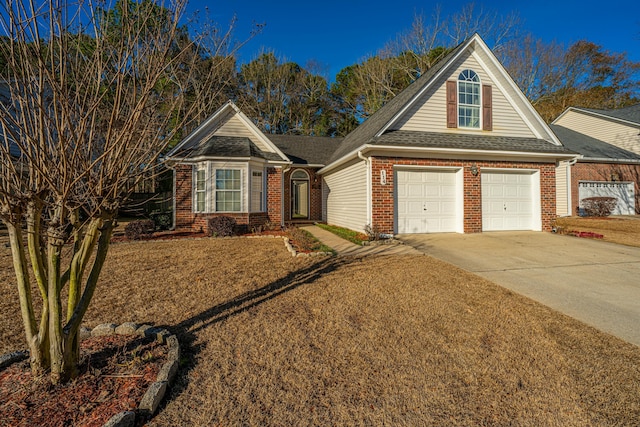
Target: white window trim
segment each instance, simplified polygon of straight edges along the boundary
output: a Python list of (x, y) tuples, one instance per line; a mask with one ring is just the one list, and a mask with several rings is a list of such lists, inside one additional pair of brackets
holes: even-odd
[[(251, 201), (247, 199), (251, 192), (250, 183), (247, 183), (248, 167), (240, 164), (221, 162), (204, 161), (194, 165), (193, 171), (192, 194), (192, 213), (227, 213), (231, 214), (248, 213), (251, 205)], [(240, 211), (216, 211), (216, 198), (217, 192), (215, 179), (217, 170), (236, 170), (240, 171), (240, 189), (234, 191), (240, 191)], [(205, 170), (205, 197), (204, 210), (200, 212), (197, 208), (197, 173), (201, 170)], [(263, 187), (263, 200), (266, 192)], [(263, 201), (263, 207), (266, 207), (266, 201)]]
[[(456, 93), (457, 99), (457, 118), (458, 128), (464, 129), (475, 130), (482, 130), (483, 126), (482, 121), (482, 82), (479, 74), (472, 69), (466, 68), (459, 73), (456, 80), (457, 84), (457, 89)], [(478, 84), (478, 105), (462, 103), (460, 103), (460, 82), (469, 83)], [(461, 124), (460, 115), (460, 107), (470, 107), (478, 109), (478, 126), (465, 126)], [(471, 82), (464, 80), (460, 80), (460, 75), (466, 71), (471, 71), (477, 76), (478, 80), (477, 82)]]
[[(243, 182), (245, 178), (242, 168), (232, 167), (213, 167), (211, 175), (212, 189), (211, 193), (213, 196), (213, 202), (211, 208), (211, 213), (245, 213), (244, 205), (243, 201), (244, 197), (243, 190)], [(217, 179), (216, 172), (222, 170), (240, 171), (240, 190), (218, 190), (216, 183)], [(240, 196), (240, 209), (236, 211), (218, 210), (216, 209), (217, 203), (217, 199), (218, 191), (233, 192), (239, 192)]]
[[(193, 172), (193, 198), (192, 196), (193, 212), (196, 213), (208, 213), (208, 196), (209, 192), (208, 189), (209, 185), (208, 184), (209, 181), (208, 176), (208, 169), (206, 164), (199, 164), (194, 167)], [(204, 171), (204, 190), (197, 190), (198, 180), (198, 174), (200, 171)], [(204, 193), (204, 206), (202, 210), (198, 210), (198, 195), (199, 191)]]
[[(249, 206), (251, 212), (266, 212), (266, 201), (265, 197), (266, 193), (266, 182), (265, 177), (266, 175), (264, 169), (251, 169), (250, 174), (251, 178), (249, 184)], [(261, 192), (260, 202), (260, 206), (258, 210), (253, 210), (253, 179), (254, 173), (261, 173), (261, 187), (260, 194)]]

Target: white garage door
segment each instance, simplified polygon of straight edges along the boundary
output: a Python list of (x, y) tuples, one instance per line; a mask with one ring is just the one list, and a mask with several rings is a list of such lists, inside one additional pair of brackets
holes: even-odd
[(482, 206), (482, 231), (527, 230), (535, 229), (533, 222), (534, 215), (533, 182), (532, 173), (492, 171), (483, 171), (481, 176)]
[[(631, 182), (579, 182), (579, 200), (591, 197), (613, 197), (617, 199), (616, 209), (611, 214), (618, 215), (635, 215), (635, 209), (634, 184)], [(583, 213), (581, 207), (579, 212)]]
[(421, 233), (452, 232), (457, 231), (458, 220), (457, 211), (456, 171), (396, 171), (397, 197), (397, 208), (396, 212), (397, 224), (397, 232), (401, 234), (408, 233)]

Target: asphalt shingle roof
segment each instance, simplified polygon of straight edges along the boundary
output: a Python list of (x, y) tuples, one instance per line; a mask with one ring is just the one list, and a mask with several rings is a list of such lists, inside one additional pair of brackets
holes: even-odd
[(640, 161), (640, 156), (634, 153), (580, 133), (570, 129), (557, 125), (552, 124), (550, 127), (565, 147), (588, 158), (609, 159), (635, 160)]
[(561, 154), (576, 154), (562, 146), (552, 144), (545, 140), (533, 138), (494, 136), (495, 135), (426, 132), (406, 131), (391, 131), (369, 141), (373, 145), (384, 145), (455, 149), (470, 150), (504, 151), (525, 152), (535, 152)]
[(640, 125), (640, 103), (635, 105), (618, 109), (598, 109), (580, 108), (580, 109), (604, 115), (623, 120), (634, 123)]
[(314, 136), (286, 135), (273, 135), (271, 134), (266, 136), (295, 164), (303, 164), (326, 165), (334, 152), (342, 142), (343, 138), (318, 137)]
[(465, 43), (463, 42), (454, 49), (404, 90), (385, 104), (354, 130), (346, 136), (343, 143), (335, 152), (329, 161), (333, 162), (353, 151), (373, 138), (378, 131), (390, 121), (400, 109), (416, 95), (420, 90), (428, 84), (431, 80), (449, 61), (453, 57), (464, 47)]
[(189, 144), (174, 154), (175, 157), (193, 158), (210, 156), (215, 157), (238, 157), (243, 158), (256, 157), (268, 160), (282, 160), (278, 154), (262, 151), (247, 137), (236, 137), (215, 135), (198, 144)]

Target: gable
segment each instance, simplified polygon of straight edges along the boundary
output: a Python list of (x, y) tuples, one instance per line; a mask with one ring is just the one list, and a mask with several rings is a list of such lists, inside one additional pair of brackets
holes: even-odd
[(234, 112), (226, 117), (211, 134), (211, 136), (242, 137), (248, 138), (253, 143), (261, 150), (265, 152), (276, 152), (273, 148), (265, 143), (264, 139), (255, 134), (240, 118), (238, 113)]
[(469, 69), (475, 71), (479, 77), (481, 85), (490, 85), (492, 89), (492, 130), (488, 131), (491, 135), (498, 136), (531, 138), (538, 136), (527, 122), (518, 105), (517, 100), (511, 99), (511, 94), (505, 92), (504, 87), (493, 74), (483, 66), (485, 61), (481, 61), (481, 55), (475, 51), (468, 49), (458, 58), (453, 62), (446, 72), (437, 78), (423, 94), (416, 99), (409, 109), (393, 123), (389, 130), (454, 133), (465, 133), (476, 134), (482, 131), (447, 127), (447, 98), (446, 81), (457, 81), (459, 74), (464, 70)]
[(228, 101), (225, 105), (220, 108), (182, 141), (166, 156), (170, 158), (189, 158), (193, 159), (197, 157), (217, 158), (224, 157), (258, 157), (266, 160), (290, 162), (281, 150), (267, 138), (232, 102)]
[(555, 120), (553, 124), (572, 130), (615, 146), (621, 149), (640, 154), (640, 126), (635, 126), (630, 123), (626, 124), (592, 112), (570, 108)]

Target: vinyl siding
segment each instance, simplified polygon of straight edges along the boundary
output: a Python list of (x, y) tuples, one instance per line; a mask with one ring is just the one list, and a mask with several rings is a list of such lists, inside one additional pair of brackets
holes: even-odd
[(360, 161), (323, 177), (323, 219), (329, 224), (336, 225), (358, 231), (363, 231), (367, 221), (367, 169), (366, 164), (362, 161)]
[(273, 150), (269, 147), (259, 138), (252, 132), (247, 127), (240, 119), (237, 115), (232, 115), (217, 129), (215, 130), (214, 135), (241, 137), (247, 137), (260, 149), (267, 152), (273, 152)]
[[(535, 137), (534, 133), (516, 110), (509, 100), (508, 96), (504, 94), (476, 59), (472, 55), (468, 54), (460, 58), (453, 66), (453, 71), (449, 74), (442, 76), (440, 80), (435, 82), (409, 110), (393, 126), (393, 130), (423, 131), (476, 134), (482, 132), (497, 136), (528, 137)], [(477, 73), (481, 80), (481, 84), (487, 84), (492, 85), (493, 103), (493, 131), (487, 131), (452, 128), (447, 128), (446, 105), (446, 80), (457, 80), (458, 75), (465, 69), (471, 69)]]
[(570, 169), (569, 163), (562, 160), (556, 168), (556, 214), (559, 216), (565, 216), (570, 215), (569, 198), (569, 184), (567, 175)]
[(635, 153), (640, 154), (640, 128), (616, 122), (592, 115), (575, 111), (568, 111), (553, 123), (556, 124), (624, 149)]

